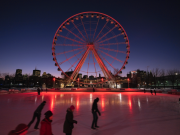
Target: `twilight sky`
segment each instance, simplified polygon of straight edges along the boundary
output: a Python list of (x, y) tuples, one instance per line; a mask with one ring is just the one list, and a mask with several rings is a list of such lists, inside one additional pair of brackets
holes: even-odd
[(168, 69), (180, 69), (180, 19), (180, 4), (179, 0), (173, 0), (169, 1), (161, 0), (144, 0), (140, 1), (128, 0), (124, 1), (116, 0), (71, 0), (67, 1), (53, 0), (11, 0), (1, 0), (0, 5), (0, 73), (14, 73), (16, 69), (22, 69), (23, 74), (28, 73), (32, 74), (32, 72), (35, 67), (43, 72), (50, 73), (56, 77), (60, 76), (60, 72), (57, 71), (57, 67), (55, 67), (52, 55), (52, 43), (54, 35), (59, 26), (68, 18), (73, 15), (81, 12), (92, 11), (102, 12), (116, 19), (123, 27), (128, 35), (130, 46), (130, 58), (122, 75), (125, 76), (129, 71), (138, 69), (145, 70), (152, 70), (153, 68)]

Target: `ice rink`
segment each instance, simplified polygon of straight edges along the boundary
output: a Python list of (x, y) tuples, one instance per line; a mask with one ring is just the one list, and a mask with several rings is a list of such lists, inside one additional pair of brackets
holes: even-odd
[[(54, 135), (63, 135), (63, 125), (65, 118), (67, 108), (71, 105), (75, 105), (74, 119), (78, 121), (78, 125), (74, 124), (74, 127), (72, 135), (180, 135), (180, 107), (179, 100), (180, 96), (174, 95), (163, 94), (151, 95), (150, 93), (136, 92), (94, 92), (96, 93), (90, 92), (42, 92), (39, 97), (35, 91), (30, 93), (26, 93), (8, 94), (0, 95), (0, 135), (7, 135), (9, 131), (14, 129), (18, 124), (23, 123), (28, 124), (32, 118), (33, 113), (40, 103), (45, 100), (47, 103), (42, 111), (41, 120), (44, 118), (44, 113), (49, 110), (53, 111), (54, 115), (53, 114), (52, 130)], [(91, 130), (92, 116), (91, 109), (93, 101), (97, 97), (99, 97), (98, 107), (101, 113), (101, 116), (99, 116), (98, 124), (100, 128), (96, 130)], [(39, 135), (39, 130), (33, 130), (36, 120), (35, 121), (28, 131), (27, 135)]]

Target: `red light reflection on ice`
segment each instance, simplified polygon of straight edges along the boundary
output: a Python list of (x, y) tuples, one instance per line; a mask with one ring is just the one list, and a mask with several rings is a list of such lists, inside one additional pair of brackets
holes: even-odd
[(131, 110), (132, 108), (132, 104), (130, 99), (129, 98), (128, 103)]
[(53, 111), (54, 104), (54, 100), (52, 98), (51, 103), (51, 111)]
[(101, 103), (102, 111), (104, 111), (104, 110), (105, 104), (104, 106), (105, 102), (104, 104), (104, 98), (101, 98)]
[(79, 97), (78, 95), (76, 102), (77, 112), (79, 109)]

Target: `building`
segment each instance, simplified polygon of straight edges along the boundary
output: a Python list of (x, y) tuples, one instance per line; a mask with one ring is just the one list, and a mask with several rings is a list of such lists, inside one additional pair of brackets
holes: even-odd
[(41, 71), (42, 70), (35, 70), (37, 69), (33, 70), (33, 76), (37, 76), (40, 77)]
[(21, 77), (22, 75), (22, 69), (16, 69), (16, 73), (15, 76), (17, 77)]

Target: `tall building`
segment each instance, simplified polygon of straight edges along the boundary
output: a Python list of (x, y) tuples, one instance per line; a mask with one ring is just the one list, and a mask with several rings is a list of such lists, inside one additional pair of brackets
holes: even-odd
[(33, 70), (33, 76), (38, 76), (39, 77), (41, 73), (41, 70), (35, 70), (37, 69)]
[(15, 76), (18, 77), (22, 76), (22, 69), (16, 69), (16, 73)]

